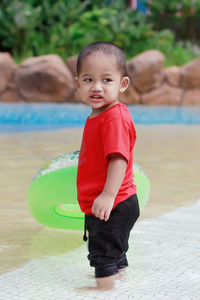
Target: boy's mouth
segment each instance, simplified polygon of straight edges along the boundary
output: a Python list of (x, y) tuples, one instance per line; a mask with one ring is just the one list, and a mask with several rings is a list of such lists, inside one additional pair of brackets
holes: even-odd
[(90, 95), (90, 100), (94, 102), (100, 102), (101, 101), (103, 97), (99, 95), (92, 95), (91, 97)]

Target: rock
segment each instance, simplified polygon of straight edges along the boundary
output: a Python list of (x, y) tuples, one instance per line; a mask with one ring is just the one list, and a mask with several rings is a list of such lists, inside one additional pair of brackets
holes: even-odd
[(69, 102), (82, 102), (81, 98), (80, 97), (79, 93), (76, 89), (74, 93), (72, 96), (68, 101)]
[(73, 77), (77, 76), (77, 70), (76, 68), (77, 64), (77, 60), (78, 56), (71, 56), (73, 57), (69, 57), (66, 61), (67, 66), (71, 72)]
[(180, 67), (174, 66), (172, 67), (166, 68), (164, 71), (164, 73), (166, 77), (167, 82), (172, 86), (179, 87), (180, 85), (181, 71)]
[(8, 53), (0, 53), (0, 92), (2, 92), (6, 87), (9, 81), (13, 71), (16, 66), (10, 54)]
[(129, 104), (139, 104), (140, 102), (140, 96), (136, 91), (134, 88), (134, 86), (130, 83), (126, 91), (122, 93), (121, 92), (119, 98), (122, 103)]
[(174, 87), (172, 87), (165, 83), (162, 86), (147, 93), (142, 94), (141, 99), (142, 104), (149, 105), (180, 105), (183, 92), (182, 93), (182, 89)]
[(183, 101), (183, 105), (200, 105), (200, 89), (193, 89), (191, 90), (186, 90), (184, 96)]
[(185, 89), (193, 89), (200, 88), (200, 58), (198, 58), (188, 63), (181, 67), (181, 86)]
[(60, 57), (56, 55), (47, 55), (38, 57), (30, 58), (26, 60), (15, 70), (14, 75), (14, 81), (17, 86), (19, 90), (20, 95), (28, 101), (53, 102), (60, 102), (67, 101), (68, 97), (69, 99), (73, 93), (75, 88), (73, 80), (71, 73)]
[(8, 89), (10, 88), (6, 89), (0, 94), (0, 101), (7, 102), (19, 102), (23, 101), (22, 96), (21, 98), (17, 90), (18, 89)]
[(146, 92), (152, 89), (159, 87), (162, 83), (164, 79), (163, 65), (165, 58), (165, 57), (160, 51), (154, 50), (148, 50), (138, 55), (132, 59), (127, 62), (127, 68), (128, 74), (130, 77), (134, 85), (139, 92)]
[[(8, 53), (0, 53), (0, 101), (11, 102), (27, 101), (48, 102), (81, 102), (80, 96), (75, 87), (74, 78), (76, 75), (76, 70), (77, 56), (68, 57), (65, 64), (59, 56), (55, 55), (51, 55), (29, 58), (17, 67), (12, 58)], [(181, 67), (175, 66), (163, 69), (164, 55), (160, 52), (156, 50), (149, 50), (138, 55), (132, 59), (127, 63), (127, 69), (130, 79), (130, 83), (128, 89), (124, 93), (120, 93), (120, 101), (126, 104), (166, 105), (200, 105), (200, 58), (194, 60)]]
[(10, 80), (7, 85), (6, 89), (0, 94), (0, 97), (1, 101), (8, 102), (17, 102), (24, 101), (23, 97), (21, 96), (20, 96), (19, 92), (18, 87), (15, 82), (14, 83), (13, 76), (14, 72), (13, 72), (10, 78)]

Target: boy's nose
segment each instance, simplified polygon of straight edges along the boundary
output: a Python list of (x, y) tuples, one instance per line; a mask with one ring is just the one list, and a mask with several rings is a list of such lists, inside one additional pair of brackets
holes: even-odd
[(92, 91), (101, 91), (102, 89), (102, 87), (100, 83), (94, 83), (92, 87)]

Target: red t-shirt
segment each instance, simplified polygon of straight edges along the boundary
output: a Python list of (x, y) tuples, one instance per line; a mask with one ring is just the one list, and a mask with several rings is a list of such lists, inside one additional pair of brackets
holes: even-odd
[(92, 214), (91, 209), (94, 201), (103, 190), (105, 184), (109, 162), (108, 155), (114, 153), (120, 153), (127, 161), (127, 167), (124, 179), (115, 200), (113, 208), (119, 203), (125, 200), (136, 193), (136, 187), (134, 183), (133, 166), (133, 153), (136, 137), (136, 131), (128, 108), (123, 103), (117, 103), (106, 110), (102, 113), (95, 117), (87, 119), (83, 133), (82, 142), (79, 159), (77, 178), (77, 190), (78, 202), (83, 213)]

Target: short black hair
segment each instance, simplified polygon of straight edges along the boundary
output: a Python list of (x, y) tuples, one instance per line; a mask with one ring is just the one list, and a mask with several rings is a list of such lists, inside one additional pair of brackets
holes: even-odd
[(112, 43), (108, 42), (103, 42), (99, 41), (88, 45), (81, 51), (78, 57), (77, 64), (77, 75), (81, 74), (80, 73), (82, 63), (85, 58), (90, 55), (94, 53), (103, 53), (103, 54), (115, 56), (119, 70), (122, 74), (122, 76), (126, 76), (127, 72), (126, 71), (126, 58), (124, 52), (119, 47)]

